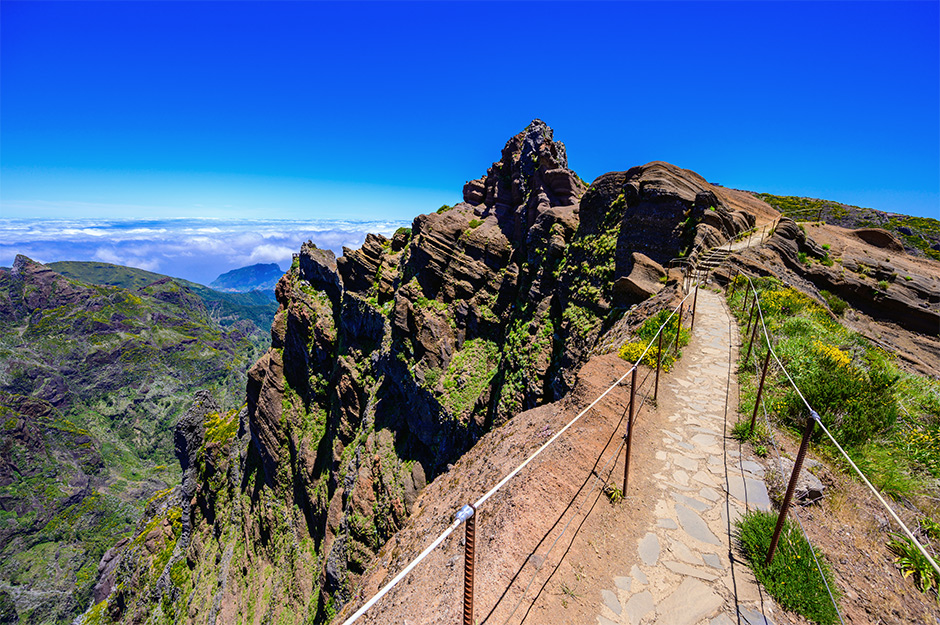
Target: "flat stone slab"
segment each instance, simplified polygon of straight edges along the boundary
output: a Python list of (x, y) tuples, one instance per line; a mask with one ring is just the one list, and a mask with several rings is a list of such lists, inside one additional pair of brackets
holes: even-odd
[(677, 541), (673, 541), (670, 547), (670, 551), (680, 560), (689, 564), (698, 565), (702, 563), (701, 557), (691, 551), (684, 543)]
[(772, 507), (765, 483), (763, 481), (745, 477), (743, 478), (739, 475), (729, 475), (728, 482), (728, 491), (731, 496), (739, 501), (746, 503), (748, 507), (754, 507), (763, 511), (771, 511)]
[(663, 519), (658, 519), (657, 523), (657, 527), (668, 529), (677, 529), (678, 525), (671, 519), (665, 518), (661, 518)]
[(712, 507), (712, 505), (692, 498), (680, 493), (673, 492), (671, 495), (675, 501), (695, 510), (701, 512), (705, 511)]
[(675, 509), (680, 525), (684, 531), (694, 538), (702, 542), (721, 546), (721, 542), (708, 527), (704, 520), (693, 510), (681, 504), (677, 503)]
[(660, 547), (659, 538), (651, 532), (646, 534), (639, 544), (639, 554), (644, 564), (651, 566), (655, 565), (659, 559)]
[(639, 583), (644, 585), (648, 584), (648, 580), (646, 576), (638, 566), (634, 565), (632, 566), (630, 576)]
[(742, 621), (742, 625), (775, 625), (773, 621), (768, 617), (760, 612), (746, 608), (742, 606), (739, 606), (739, 611)]
[(598, 625), (620, 625), (603, 616), (599, 615), (597, 617), (598, 621)]
[(684, 563), (673, 561), (664, 561), (664, 566), (669, 569), (678, 574), (693, 577), (707, 581), (713, 581), (719, 577), (713, 573), (699, 569)]
[(752, 461), (742, 461), (740, 464), (740, 468), (755, 475), (759, 477), (763, 477), (765, 471), (764, 467), (760, 464), (756, 462)]
[(644, 591), (631, 597), (627, 602), (625, 609), (629, 620), (632, 625), (638, 625), (644, 617), (655, 609), (655, 606), (652, 595), (649, 591)]
[(616, 594), (612, 591), (604, 589), (601, 592), (603, 602), (606, 607), (611, 610), (614, 614), (619, 615), (622, 613), (622, 607)]
[(724, 603), (723, 599), (700, 580), (688, 576), (675, 591), (657, 606), (657, 622), (672, 625), (693, 625), (716, 612)]
[(699, 496), (709, 501), (714, 502), (718, 500), (721, 496), (715, 490), (709, 487), (703, 487), (699, 492)]
[(692, 472), (697, 471), (698, 463), (694, 460), (685, 456), (675, 456), (672, 461), (678, 466), (688, 471)]
[(705, 563), (715, 569), (724, 570), (724, 566), (721, 561), (721, 558), (716, 554), (710, 553), (706, 553), (702, 556)]
[(628, 577), (619, 576), (614, 578), (614, 582), (617, 587), (618, 588), (625, 591), (629, 591), (632, 583), (632, 578)]

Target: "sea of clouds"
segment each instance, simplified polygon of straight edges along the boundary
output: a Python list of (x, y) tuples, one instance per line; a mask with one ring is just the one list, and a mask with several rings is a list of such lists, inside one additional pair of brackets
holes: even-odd
[(344, 246), (355, 249), (361, 246), (368, 232), (390, 236), (397, 228), (411, 224), (405, 221), (303, 220), (230, 220), (214, 219), (126, 220), (0, 219), (0, 266), (11, 266), (18, 253), (42, 263), (68, 260), (105, 262), (134, 267), (207, 284), (226, 271), (258, 263), (277, 263), (283, 270), (289, 267), (293, 253), (299, 252), (301, 244), (309, 240), (319, 247), (332, 250), (339, 256)]

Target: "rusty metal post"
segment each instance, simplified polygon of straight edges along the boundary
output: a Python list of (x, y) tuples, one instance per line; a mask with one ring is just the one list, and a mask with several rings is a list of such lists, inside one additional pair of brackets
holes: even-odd
[(795, 460), (793, 469), (786, 493), (783, 501), (767, 556), (764, 564), (769, 565), (772, 561), (775, 552), (796, 484), (798, 479), (808, 446), (815, 424), (815, 420), (819, 416), (812, 410), (811, 415), (807, 418), (807, 422), (797, 457)]
[(761, 399), (770, 358), (771, 352), (769, 345), (768, 344), (767, 352), (764, 361), (760, 380), (753, 413), (750, 425), (750, 431), (753, 435), (756, 423), (756, 418)]
[(747, 327), (745, 333), (746, 337), (751, 331), (751, 323), (754, 317), (754, 313), (756, 312), (757, 306), (757, 299), (756, 296), (752, 304), (751, 311), (749, 315)]
[(744, 360), (745, 366), (747, 366), (751, 352), (756, 336), (758, 325), (756, 319), (753, 325), (753, 331), (751, 334), (751, 338), (748, 347), (747, 354)]
[(658, 397), (658, 386), (661, 366), (662, 348), (662, 339), (665, 329), (664, 327), (659, 333), (658, 336), (657, 364), (655, 381), (654, 392), (654, 401), (656, 401)]
[(695, 294), (693, 298), (693, 307), (691, 315), (690, 327), (690, 331), (694, 329), (694, 324), (697, 306), (697, 298), (699, 287), (698, 281), (695, 288)]
[(731, 282), (731, 290), (729, 296), (728, 295), (729, 300), (732, 299), (735, 291), (737, 277), (740, 275), (740, 271), (736, 272)]
[[(745, 296), (742, 308), (742, 311), (747, 309), (747, 306), (750, 294), (750, 289), (746, 288)], [(745, 283), (747, 283), (747, 280), (745, 280)]]
[(466, 519), (465, 540), (464, 594), (463, 625), (473, 625), (473, 602), (474, 578), (475, 534), (475, 529), (476, 509), (471, 505), (469, 505), (473, 513)]
[(622, 493), (625, 498), (627, 491), (628, 479), (632, 442), (632, 436), (634, 427), (636, 383), (637, 375), (637, 363), (632, 370), (631, 381), (631, 387), (629, 409), (628, 427), (625, 452), (625, 461), (623, 483)]
[(681, 335), (681, 325), (683, 310), (683, 304), (680, 304), (677, 320), (677, 331), (675, 345), (675, 351), (678, 356), (680, 333)]

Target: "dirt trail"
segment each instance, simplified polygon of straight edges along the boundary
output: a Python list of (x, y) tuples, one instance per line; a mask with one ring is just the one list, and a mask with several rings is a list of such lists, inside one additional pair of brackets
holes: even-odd
[(654, 512), (655, 520), (644, 528), (641, 539), (624, 545), (619, 572), (601, 589), (595, 603), (597, 610), (594, 620), (598, 625), (656, 623), (675, 625), (719, 625), (788, 622), (758, 586), (747, 566), (740, 560), (734, 542), (734, 522), (748, 508), (771, 510), (760, 464), (742, 458), (740, 446), (728, 436), (736, 416), (737, 397), (731, 369), (737, 358), (738, 333), (722, 298), (709, 290), (701, 289), (693, 337), (675, 371), (663, 381), (656, 423), (639, 423), (639, 428), (655, 428), (660, 447), (651, 466), (641, 468), (652, 473), (656, 481), (652, 490), (630, 491), (630, 497), (640, 497)]

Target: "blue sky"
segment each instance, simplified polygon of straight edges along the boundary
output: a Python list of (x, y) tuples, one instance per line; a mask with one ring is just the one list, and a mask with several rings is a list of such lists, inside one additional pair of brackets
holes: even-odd
[(568, 148), (569, 163), (585, 180), (653, 160), (666, 160), (730, 187), (817, 197), (936, 218), (940, 201), (940, 15), (937, 2), (522, 3), (110, 2), (4, 2), (0, 14), (0, 218), (213, 218), (410, 220), (416, 215), (459, 200), (463, 182), (483, 174), (507, 140), (536, 116), (546, 121)]

